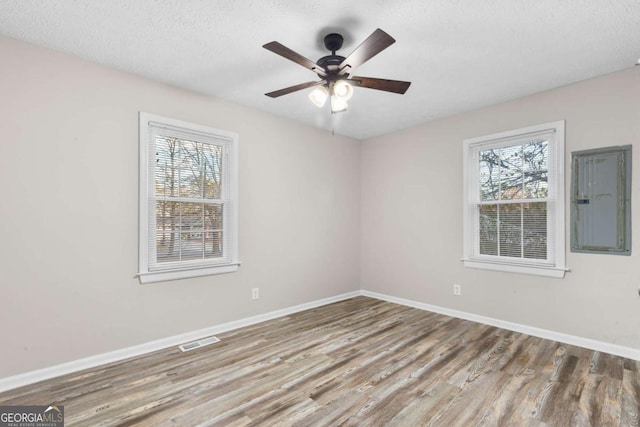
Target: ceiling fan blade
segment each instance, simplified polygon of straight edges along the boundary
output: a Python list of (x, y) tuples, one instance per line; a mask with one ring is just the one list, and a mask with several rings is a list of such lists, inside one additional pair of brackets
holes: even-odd
[(353, 76), (347, 80), (355, 86), (366, 88), (375, 89), (390, 92), (401, 94), (405, 93), (411, 84), (411, 82), (394, 80), (382, 79), (358, 76)]
[(342, 75), (350, 70), (354, 69), (382, 51), (395, 42), (395, 39), (381, 29), (377, 29), (366, 39), (347, 57), (342, 62), (339, 67), (340, 71), (339, 74)]
[(306, 68), (323, 76), (326, 75), (326, 71), (324, 68), (287, 47), (278, 42), (274, 41), (263, 45), (263, 48), (267, 49)]
[(289, 87), (267, 93), (264, 95), (274, 98), (281, 96), (301, 90), (311, 87), (321, 85), (326, 82), (321, 80), (319, 81), (313, 81), (299, 84)]

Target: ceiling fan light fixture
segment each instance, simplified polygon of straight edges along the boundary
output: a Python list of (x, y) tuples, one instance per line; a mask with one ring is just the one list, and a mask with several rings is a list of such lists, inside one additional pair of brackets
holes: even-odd
[(320, 108), (324, 106), (329, 96), (329, 92), (325, 86), (318, 86), (309, 94), (309, 98), (313, 104)]
[(345, 80), (338, 80), (334, 85), (333, 89), (335, 96), (346, 101), (352, 97), (353, 93), (353, 87)]
[(264, 48), (315, 73), (321, 80), (309, 81), (264, 94), (269, 97), (275, 98), (305, 89), (314, 88), (309, 94), (309, 98), (313, 104), (322, 108), (329, 97), (332, 114), (347, 110), (347, 102), (353, 95), (353, 86), (401, 94), (405, 93), (412, 82), (357, 76), (349, 78), (351, 71), (355, 69), (396, 42), (389, 34), (378, 28), (353, 51), (345, 57), (336, 53), (342, 46), (343, 36), (337, 33), (328, 34), (324, 39), (324, 45), (332, 53), (322, 57), (314, 62), (278, 42), (274, 41), (264, 44)]
[(331, 98), (331, 112), (333, 113), (337, 113), (341, 112), (346, 111), (348, 106), (347, 101), (346, 99), (339, 97), (336, 95), (332, 95)]

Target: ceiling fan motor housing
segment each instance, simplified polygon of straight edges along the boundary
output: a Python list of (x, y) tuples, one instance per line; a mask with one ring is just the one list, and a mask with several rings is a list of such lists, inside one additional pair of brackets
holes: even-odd
[[(344, 61), (345, 57), (338, 55), (329, 55), (318, 59), (317, 64), (324, 68), (328, 72), (326, 77), (337, 76), (338, 71), (340, 71), (339, 65)], [(342, 76), (346, 78), (346, 75)]]
[(332, 53), (319, 59), (316, 63), (326, 70), (328, 72), (326, 76), (320, 76), (328, 80), (326, 81), (334, 80), (340, 70), (339, 67), (346, 58), (334, 53), (341, 48), (343, 44), (343, 36), (337, 33), (330, 33), (324, 37), (324, 44), (327, 49), (332, 52)]

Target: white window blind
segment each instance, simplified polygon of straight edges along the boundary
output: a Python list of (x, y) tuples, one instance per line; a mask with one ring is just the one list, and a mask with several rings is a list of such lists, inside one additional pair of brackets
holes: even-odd
[(467, 266), (556, 276), (564, 274), (564, 181), (563, 176), (564, 122), (555, 122), (548, 124), (472, 139), (465, 141), (465, 246), (464, 262)]
[(232, 271), (237, 269), (237, 231), (236, 161), (237, 135), (227, 132), (149, 114), (141, 112), (141, 190), (140, 277), (142, 282), (163, 280)]

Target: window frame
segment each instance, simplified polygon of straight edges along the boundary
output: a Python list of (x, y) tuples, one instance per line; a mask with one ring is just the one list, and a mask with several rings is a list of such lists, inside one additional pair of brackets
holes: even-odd
[[(139, 270), (137, 276), (142, 284), (212, 275), (237, 271), (239, 266), (238, 253), (238, 155), (239, 136), (235, 133), (141, 111), (139, 115)], [(223, 152), (223, 180), (227, 180), (228, 184), (223, 196), (225, 207), (225, 216), (223, 220), (223, 234), (228, 244), (223, 246), (225, 252), (224, 261), (206, 260), (201, 261), (195, 260), (174, 261), (160, 267), (149, 259), (153, 251), (149, 249), (151, 240), (155, 241), (155, 222), (150, 215), (150, 204), (155, 195), (151, 193), (155, 174), (155, 165), (152, 171), (149, 162), (151, 126), (150, 122), (188, 133), (201, 134), (206, 138), (218, 140)]]
[[(559, 278), (563, 278), (567, 270), (565, 263), (565, 120), (561, 120), (463, 140), (463, 263), (465, 267)], [(548, 194), (545, 200), (546, 204), (552, 204), (554, 208), (552, 214), (547, 216), (547, 236), (551, 230), (554, 234), (548, 242), (554, 246), (548, 250), (552, 258), (542, 262), (536, 259), (513, 258), (496, 255), (480, 254), (477, 246), (481, 240), (476, 238), (479, 228), (475, 207), (480, 204), (479, 189), (480, 179), (478, 159), (473, 156), (480, 149), (489, 149), (516, 145), (518, 144), (504, 142), (546, 131), (555, 131), (555, 141), (549, 145), (548, 164)]]

